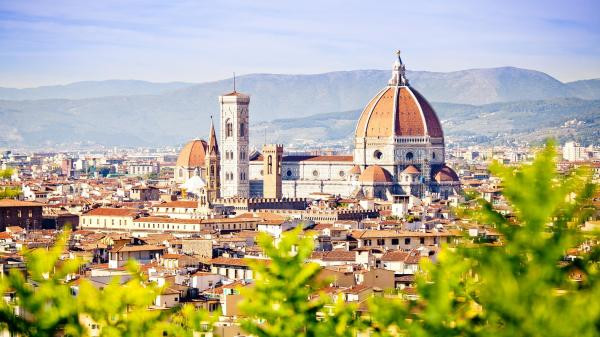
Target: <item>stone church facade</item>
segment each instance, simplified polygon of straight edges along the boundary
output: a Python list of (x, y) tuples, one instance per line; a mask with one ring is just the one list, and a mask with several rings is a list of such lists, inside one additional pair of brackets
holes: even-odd
[[(436, 113), (431, 105), (419, 92), (409, 85), (404, 66), (398, 51), (389, 82), (366, 104), (356, 125), (354, 141), (354, 153), (347, 155), (317, 156), (305, 155), (283, 155), (278, 171), (282, 179), (267, 177), (267, 181), (281, 182), (281, 187), (267, 186), (267, 193), (289, 198), (302, 198), (321, 193), (349, 197), (390, 199), (392, 195), (415, 195), (421, 197), (427, 194), (446, 198), (461, 189), (457, 174), (445, 164), (445, 148), (443, 131)], [(249, 110), (250, 96), (234, 91), (220, 97), (220, 197), (263, 197), (264, 191), (265, 168), (269, 167), (260, 151), (249, 154)], [(190, 175), (189, 168), (184, 168), (183, 175)], [(203, 146), (194, 146), (199, 150)]]

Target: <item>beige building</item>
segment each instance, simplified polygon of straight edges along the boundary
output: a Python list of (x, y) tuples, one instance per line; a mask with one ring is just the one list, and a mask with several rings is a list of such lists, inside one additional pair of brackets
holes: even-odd
[(282, 190), (281, 163), (283, 156), (283, 145), (265, 145), (263, 148), (263, 157), (264, 155), (262, 174), (263, 172), (263, 198), (275, 198), (279, 199), (282, 198)]
[(80, 216), (79, 224), (81, 229), (102, 230), (121, 230), (125, 228), (129, 228), (133, 226), (133, 222), (139, 215), (139, 211), (134, 209), (124, 208), (96, 208)]

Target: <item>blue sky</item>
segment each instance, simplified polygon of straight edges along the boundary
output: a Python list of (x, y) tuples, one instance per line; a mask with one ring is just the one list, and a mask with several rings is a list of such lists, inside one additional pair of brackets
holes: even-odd
[(512, 66), (541, 70), (563, 81), (600, 77), (600, 1), (553, 1), (401, 1), (202, 1), (158, 0), (154, 1), (98, 0), (50, 1), (0, 0), (0, 86), (21, 87), (66, 83), (83, 80), (128, 79), (201, 82), (229, 77), (233, 73), (315, 73), (339, 70), (366, 69), (388, 69), (393, 61), (394, 50), (400, 48), (409, 70), (449, 71), (483, 67)]

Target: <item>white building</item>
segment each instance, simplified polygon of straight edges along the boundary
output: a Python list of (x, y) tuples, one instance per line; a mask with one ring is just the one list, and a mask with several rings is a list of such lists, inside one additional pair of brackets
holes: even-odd
[(221, 179), (221, 197), (249, 197), (249, 181), (250, 177), (249, 170), (249, 109), (250, 96), (235, 91), (219, 97), (221, 121), (220, 143), (221, 145)]
[(563, 158), (568, 161), (573, 162), (581, 161), (585, 161), (590, 159), (589, 154), (587, 149), (576, 142), (570, 141), (571, 142), (566, 142), (563, 148)]

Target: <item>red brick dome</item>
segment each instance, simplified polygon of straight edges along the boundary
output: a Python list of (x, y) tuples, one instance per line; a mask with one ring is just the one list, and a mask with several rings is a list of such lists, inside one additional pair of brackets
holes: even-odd
[(370, 137), (418, 136), (443, 137), (442, 127), (436, 113), (428, 101), (416, 90), (409, 86), (404, 74), (404, 67), (398, 53), (398, 59), (395, 64), (390, 81), (365, 107), (358, 121), (355, 133), (357, 138)]
[(359, 177), (359, 181), (362, 183), (389, 183), (393, 182), (393, 178), (389, 172), (383, 168), (377, 165), (371, 165), (365, 169)]
[(455, 171), (451, 168), (445, 165), (435, 174), (434, 178), (438, 183), (443, 182), (458, 182), (459, 178)]
[(179, 155), (175, 166), (181, 166), (190, 168), (193, 167), (205, 167), (205, 159), (207, 147), (207, 143), (203, 140), (196, 139), (189, 142), (184, 146)]

